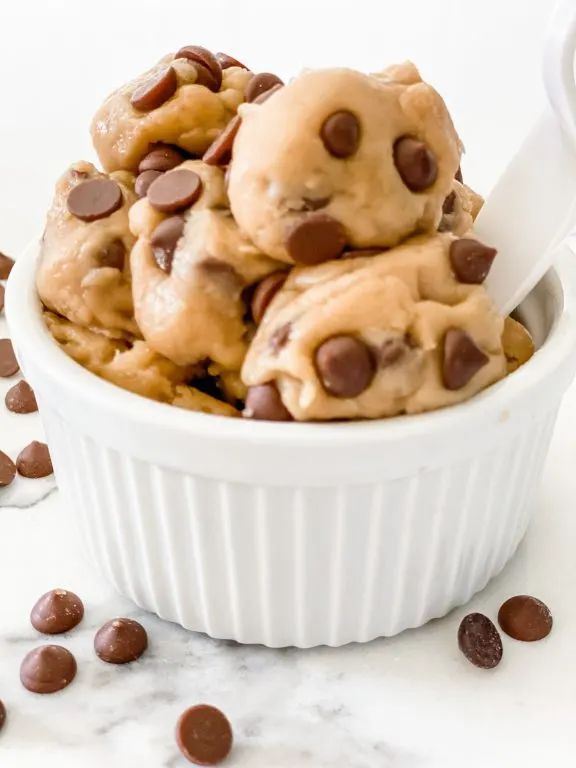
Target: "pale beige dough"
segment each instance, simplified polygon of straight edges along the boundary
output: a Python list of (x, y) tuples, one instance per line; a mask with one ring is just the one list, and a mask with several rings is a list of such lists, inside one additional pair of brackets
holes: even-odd
[[(129, 254), (135, 239), (130, 232), (128, 224), (128, 210), (136, 198), (133, 189), (133, 175), (123, 172), (114, 173), (109, 176), (99, 173), (91, 163), (77, 162), (58, 180), (52, 205), (47, 216), (36, 280), (39, 295), (46, 307), (79, 325), (101, 331), (116, 337), (140, 335), (134, 319), (130, 279)], [(117, 182), (121, 189), (124, 200), (122, 207), (107, 217), (91, 222), (85, 222), (72, 215), (67, 208), (68, 195), (75, 186), (88, 179), (109, 178)], [(123, 270), (103, 265), (107, 248), (116, 242), (121, 243), (125, 252)]]
[[(408, 64), (387, 71), (376, 77), (345, 69), (337, 69), (305, 72), (261, 104), (245, 104), (240, 109), (242, 123), (234, 145), (228, 188), (232, 211), (240, 228), (262, 251), (279, 260), (291, 262), (285, 243), (287, 228), (307, 217), (307, 201), (328, 200), (321, 210), (344, 225), (348, 244), (353, 248), (394, 245), (416, 232), (434, 231), (440, 222), (443, 202), (450, 191), (460, 161), (461, 145), (443, 101), (434, 89), (422, 81), (415, 66)], [(424, 142), (435, 156), (439, 173), (432, 186), (421, 192), (413, 192), (405, 185), (394, 164), (393, 150), (396, 139), (411, 136)], [(326, 149), (320, 135), (322, 125), (329, 116), (340, 110), (352, 111), (360, 121), (360, 144), (355, 154), (345, 159), (334, 158)]]
[[(114, 92), (108, 97), (93, 118), (91, 130), (93, 142), (103, 167), (109, 171), (121, 169), (135, 171), (140, 161), (148, 152), (151, 144), (161, 142), (175, 145), (194, 155), (202, 154), (235, 114), (239, 105), (244, 99), (244, 91), (253, 74), (237, 66), (223, 70), (223, 78), (220, 91), (216, 94), (204, 86), (196, 84), (197, 72), (195, 65), (186, 59), (174, 59), (174, 54), (169, 54), (151, 69)], [(148, 112), (139, 111), (132, 106), (130, 99), (136, 89), (166, 68), (169, 63), (173, 66), (177, 75), (179, 86), (175, 94), (161, 106)]]
[[(431, 236), (419, 236), (382, 255), (330, 262), (316, 267), (295, 268), (283, 288), (273, 300), (253, 341), (242, 370), (243, 381), (250, 386), (275, 381), (285, 406), (296, 420), (316, 420), (374, 418), (426, 411), (466, 400), (506, 375), (506, 360), (502, 345), (503, 322), (482, 286), (459, 284), (452, 271), (448, 257), (449, 245), (455, 238), (448, 233)], [(315, 351), (325, 340), (342, 334), (356, 336), (374, 350), (380, 350), (388, 340), (408, 341), (403, 355), (391, 365), (379, 367), (369, 387), (355, 398), (341, 398), (330, 395), (323, 387), (315, 367)], [(489, 359), (463, 388), (453, 391), (444, 388), (441, 367), (444, 334), (449, 328), (463, 329)], [(279, 349), (273, 345), (273, 336), (281, 327), (287, 331), (288, 341)]]

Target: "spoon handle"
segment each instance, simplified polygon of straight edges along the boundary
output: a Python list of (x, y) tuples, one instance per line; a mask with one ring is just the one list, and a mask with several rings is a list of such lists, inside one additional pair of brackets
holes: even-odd
[(544, 49), (543, 66), (544, 80), (549, 99), (564, 128), (576, 143), (576, 90), (575, 67), (576, 39), (576, 0), (560, 0), (555, 8), (549, 24)]

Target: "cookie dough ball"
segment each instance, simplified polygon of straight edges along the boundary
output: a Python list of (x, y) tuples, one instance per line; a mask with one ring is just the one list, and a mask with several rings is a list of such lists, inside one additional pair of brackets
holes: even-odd
[(239, 371), (247, 348), (247, 321), (244, 291), (280, 266), (261, 253), (238, 229), (230, 213), (221, 207), (225, 200), (222, 171), (198, 161), (189, 161), (178, 168), (168, 172), (151, 186), (146, 197), (137, 203), (131, 213), (131, 227), (138, 240), (131, 257), (135, 314), (144, 337), (151, 347), (178, 365), (187, 365), (206, 360), (213, 362), (222, 371)]
[(443, 214), (438, 229), (442, 232), (448, 231), (459, 236), (464, 235), (471, 230), (474, 222), (483, 205), (484, 201), (482, 197), (469, 187), (454, 179), (452, 190), (444, 201), (442, 210)]
[(259, 104), (247, 104), (239, 108), (242, 122), (235, 139), (228, 188), (232, 212), (242, 231), (264, 252), (283, 262), (311, 265), (339, 257), (346, 248), (390, 247), (416, 232), (435, 231), (441, 219), (443, 202), (449, 193), (460, 162), (460, 143), (442, 98), (422, 80), (412, 64), (376, 77), (345, 69), (306, 72)]
[(449, 234), (417, 237), (383, 254), (347, 259), (313, 267), (294, 269), (281, 289), (272, 300), (250, 348), (242, 370), (242, 378), (249, 387), (245, 415), (253, 418), (311, 420), (375, 418), (427, 411), (465, 400), (506, 375), (506, 359), (502, 345), (503, 322), (482, 285), (496, 252), (469, 238), (459, 239)]
[(73, 165), (58, 181), (52, 206), (49, 212), (42, 242), (41, 256), (36, 279), (38, 293), (45, 306), (76, 324), (103, 332), (115, 337), (138, 335), (138, 329), (134, 320), (129, 267), (129, 254), (135, 240), (128, 227), (128, 210), (136, 198), (133, 189), (133, 175), (122, 172), (107, 175), (99, 173), (91, 163), (80, 162)]
[(91, 131), (94, 145), (103, 166), (108, 171), (123, 169), (134, 171), (153, 146), (159, 142), (179, 148), (192, 155), (202, 155), (234, 115), (241, 102), (252, 74), (241, 66), (226, 66), (226, 62), (220, 63), (208, 50), (195, 46), (187, 46), (176, 53), (164, 57), (155, 67), (112, 93), (100, 108), (93, 119)]

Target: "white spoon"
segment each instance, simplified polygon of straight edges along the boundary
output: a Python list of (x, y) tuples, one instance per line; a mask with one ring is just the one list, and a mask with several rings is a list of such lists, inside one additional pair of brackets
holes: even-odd
[(498, 254), (486, 282), (486, 288), (502, 314), (509, 314), (528, 294), (550, 267), (560, 242), (576, 224), (576, 85), (574, 67), (576, 48), (576, 0), (560, 0), (551, 19), (544, 50), (544, 79), (550, 102), (493, 190), (478, 216), (475, 227), (480, 240), (498, 249)]

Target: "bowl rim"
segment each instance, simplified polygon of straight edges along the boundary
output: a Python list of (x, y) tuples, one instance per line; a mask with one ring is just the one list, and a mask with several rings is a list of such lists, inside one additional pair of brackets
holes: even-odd
[(564, 265), (552, 267), (540, 282), (554, 301), (554, 317), (545, 341), (530, 361), (512, 374), (484, 390), (467, 401), (429, 412), (363, 421), (336, 422), (273, 422), (239, 419), (190, 411), (152, 400), (123, 389), (95, 375), (69, 357), (56, 343), (42, 320), (41, 304), (36, 292), (36, 266), (42, 242), (36, 238), (29, 244), (16, 261), (6, 288), (5, 311), (16, 352), (26, 349), (22, 357), (45, 376), (49, 377), (65, 398), (67, 391), (76, 400), (82, 398), (88, 408), (100, 408), (121, 419), (188, 434), (195, 437), (208, 436), (212, 439), (232, 440), (250, 443), (271, 443), (292, 447), (297, 445), (330, 446), (388, 442), (449, 431), (464, 424), (468, 420), (476, 422), (495, 412), (504, 413), (518, 397), (548, 378), (576, 353), (576, 275)]

